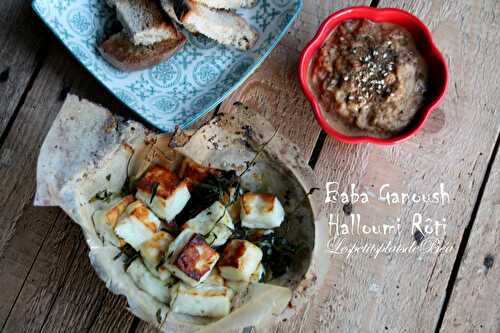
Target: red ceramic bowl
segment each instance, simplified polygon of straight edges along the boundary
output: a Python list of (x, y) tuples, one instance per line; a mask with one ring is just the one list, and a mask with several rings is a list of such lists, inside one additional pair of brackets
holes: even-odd
[[(352, 7), (337, 12), (331, 15), (323, 22), (314, 38), (302, 52), (299, 64), (299, 76), (302, 88), (306, 96), (312, 104), (316, 118), (322, 128), (330, 135), (343, 142), (352, 144), (359, 143), (371, 143), (388, 145), (400, 143), (413, 137), (417, 132), (423, 128), (432, 111), (441, 103), (447, 90), (448, 80), (448, 66), (443, 56), (436, 46), (429, 30), (417, 17), (403, 10), (392, 8)], [(371, 136), (351, 136), (340, 133), (329, 124), (309, 83), (309, 74), (318, 50), (329, 35), (341, 22), (353, 19), (366, 19), (376, 22), (392, 23), (404, 27), (414, 37), (417, 47), (422, 54), (428, 65), (430, 83), (428, 101), (419, 112), (412, 127), (405, 132), (393, 137), (383, 139)]]

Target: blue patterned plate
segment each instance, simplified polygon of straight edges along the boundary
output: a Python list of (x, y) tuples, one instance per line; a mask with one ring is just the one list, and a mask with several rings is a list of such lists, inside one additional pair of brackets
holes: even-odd
[(120, 100), (154, 126), (165, 131), (172, 131), (177, 125), (188, 127), (205, 114), (213, 109), (248, 78), (277, 44), (297, 17), (302, 7), (302, 0), (259, 0), (255, 8), (238, 11), (259, 33), (259, 39), (254, 48), (245, 52), (222, 46), (201, 35), (196, 36), (186, 32), (189, 42), (169, 60), (151, 69), (132, 73), (126, 73), (116, 70), (101, 58), (96, 46), (110, 30), (115, 21), (114, 10), (107, 7), (104, 0), (34, 0), (32, 4), (35, 11), (80, 62)]

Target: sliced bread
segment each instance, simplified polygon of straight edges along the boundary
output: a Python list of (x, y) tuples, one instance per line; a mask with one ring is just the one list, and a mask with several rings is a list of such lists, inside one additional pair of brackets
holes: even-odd
[(137, 45), (150, 45), (168, 39), (172, 39), (177, 32), (175, 27), (169, 19), (163, 14), (159, 5), (154, 0), (114, 0), (117, 18), (122, 24), (125, 30), (128, 34), (132, 42)]
[(247, 8), (251, 8), (255, 6), (257, 2), (257, 0), (194, 0), (194, 2), (204, 5), (211, 8), (220, 9), (230, 9)]
[(99, 50), (104, 59), (112, 65), (120, 70), (128, 72), (133, 71), (140, 70), (152, 67), (162, 62), (171, 56), (186, 42), (186, 38), (182, 34), (178, 33), (175, 38), (169, 39), (147, 46), (133, 44), (125, 32), (120, 32), (113, 35), (100, 45)]
[(161, 0), (162, 7), (172, 19), (181, 24), (188, 30), (193, 33), (200, 33), (222, 44), (235, 47), (242, 50), (247, 50), (253, 46), (257, 40), (258, 35), (243, 18), (233, 12), (213, 9), (190, 0)]

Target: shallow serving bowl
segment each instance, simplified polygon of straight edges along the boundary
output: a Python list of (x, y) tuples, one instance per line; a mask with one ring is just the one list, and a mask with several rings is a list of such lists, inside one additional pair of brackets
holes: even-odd
[[(403, 10), (392, 8), (352, 7), (334, 13), (323, 22), (314, 38), (302, 52), (299, 64), (299, 77), (303, 91), (313, 107), (315, 116), (319, 124), (328, 134), (345, 143), (353, 143), (396, 144), (409, 139), (416, 135), (424, 126), (431, 113), (442, 101), (446, 92), (448, 83), (448, 66), (443, 56), (437, 47), (428, 28), (417, 17)], [(332, 126), (327, 119), (314, 92), (309, 80), (311, 67), (314, 63), (317, 52), (333, 30), (344, 21), (354, 19), (367, 19), (375, 22), (396, 24), (406, 29), (413, 37), (429, 68), (429, 95), (426, 103), (418, 113), (412, 126), (404, 132), (396, 136), (384, 139), (368, 135), (362, 136), (352, 136), (341, 133)]]
[(132, 73), (125, 73), (111, 67), (100, 55), (96, 47), (112, 30), (116, 23), (114, 11), (105, 5), (105, 0), (34, 0), (32, 4), (35, 11), (84, 67), (118, 98), (150, 124), (164, 131), (172, 131), (176, 126), (187, 127), (213, 109), (248, 78), (277, 44), (297, 17), (302, 7), (302, 0), (259, 0), (255, 8), (238, 11), (259, 34), (259, 40), (251, 50), (245, 52), (222, 46), (201, 35), (196, 36), (186, 32), (188, 43), (169, 60), (151, 69)]

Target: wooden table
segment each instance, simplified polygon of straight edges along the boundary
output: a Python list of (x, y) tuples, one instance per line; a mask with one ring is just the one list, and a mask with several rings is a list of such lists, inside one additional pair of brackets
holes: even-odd
[[(418, 1), (336, 1), (306, 0), (301, 16), (271, 55), (250, 79), (220, 107), (229, 112), (234, 101), (242, 101), (267, 116), (275, 124), (282, 124), (281, 132), (300, 147), (304, 158), (312, 166), (324, 194), (326, 182), (337, 182), (344, 188), (354, 184), (362, 189), (378, 189), (387, 182), (397, 192), (424, 193), (435, 191), (442, 182), (450, 196), (450, 203), (445, 205), (414, 203), (406, 205), (353, 204), (353, 212), (362, 214), (366, 223), (379, 224), (397, 216), (408, 222), (416, 212), (434, 219), (447, 218), (447, 231), (437, 239), (454, 247), (450, 252), (421, 255), (381, 255), (376, 258), (360, 255), (348, 256), (323, 253), (330, 257), (327, 278), (317, 295), (297, 317), (274, 327), (277, 332), (448, 332), (500, 332), (500, 158), (498, 154), (500, 122), (500, 2), (493, 0), (471, 1), (440, 0)], [(137, 332), (153, 330), (127, 312), (125, 299), (110, 294), (94, 273), (87, 257), (87, 247), (77, 226), (58, 208), (33, 208), (36, 162), (39, 148), (67, 93), (71, 92), (102, 104), (114, 111), (132, 117), (117, 101), (77, 63), (34, 14), (26, 0), (1, 0), (0, 5), (0, 195), (0, 325), (2, 332), (77, 332)], [(451, 76), (448, 94), (442, 106), (433, 113), (424, 131), (409, 142), (391, 147), (342, 144), (325, 135), (314, 121), (310, 106), (302, 94), (297, 81), (296, 68), (299, 53), (328, 14), (343, 7), (362, 4), (383, 7), (401, 7), (419, 16), (431, 29), (449, 64)], [(391, 236), (392, 241), (411, 241), (419, 236), (412, 233), (409, 221), (399, 234)], [(323, 214), (342, 214), (343, 204), (324, 204)], [(371, 239), (369, 235), (351, 235), (349, 241), (367, 242)]]

